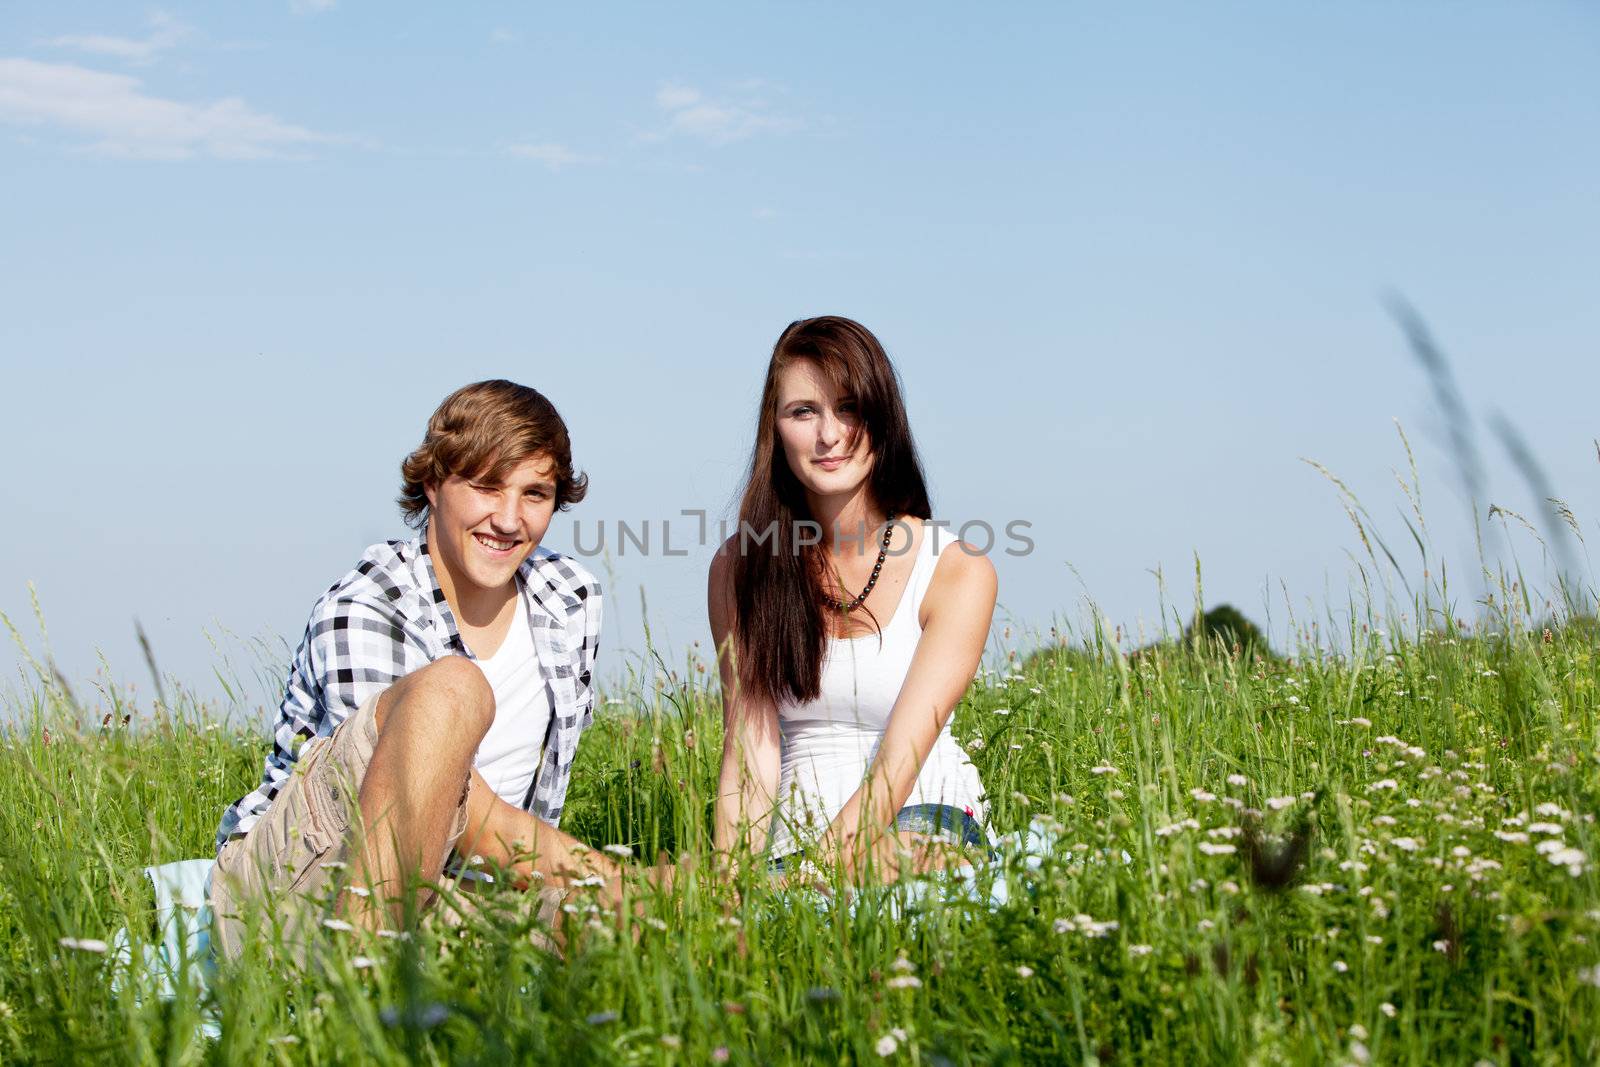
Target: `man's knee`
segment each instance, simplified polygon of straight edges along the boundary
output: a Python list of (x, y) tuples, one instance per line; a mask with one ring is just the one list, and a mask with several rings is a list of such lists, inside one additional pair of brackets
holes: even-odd
[(432, 662), (401, 679), (382, 698), (377, 709), (377, 724), (381, 733), (389, 714), (397, 704), (403, 704), (408, 710), (425, 708), (447, 713), (453, 728), (464, 731), (473, 730), (480, 736), (488, 730), (494, 719), (495, 703), (492, 687), (481, 669), (471, 660), (463, 656), (450, 655)]

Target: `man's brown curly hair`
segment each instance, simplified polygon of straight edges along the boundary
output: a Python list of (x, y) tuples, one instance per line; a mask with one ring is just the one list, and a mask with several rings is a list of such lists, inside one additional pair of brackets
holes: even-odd
[(502, 379), (475, 382), (451, 393), (430, 417), (423, 442), (401, 463), (402, 489), (397, 501), (408, 524), (421, 529), (429, 515), (425, 486), (436, 486), (452, 476), (499, 479), (524, 460), (541, 455), (550, 456), (555, 468), (557, 507), (563, 510), (584, 498), (589, 484), (586, 475), (574, 471), (568, 429), (551, 401), (534, 389)]

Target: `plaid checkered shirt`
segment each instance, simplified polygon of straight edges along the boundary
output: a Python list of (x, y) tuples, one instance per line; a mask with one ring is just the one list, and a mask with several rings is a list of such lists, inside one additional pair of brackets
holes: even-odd
[[(438, 584), (424, 533), (408, 541), (393, 541), (369, 547), (358, 565), (317, 600), (290, 670), (261, 784), (225, 811), (216, 840), (218, 850), (231, 839), (244, 836), (268, 808), (292, 771), (300, 746), (309, 738), (329, 735), (367, 699), (413, 671), (448, 654), (476, 658), (462, 640), (449, 605)], [(547, 737), (527, 739), (530, 745), (543, 741), (543, 756), (522, 808), (554, 826), (559, 821), (580, 736), (593, 720), (595, 697), (592, 679), (602, 615), (602, 598), (598, 581), (573, 559), (538, 547), (518, 570), (518, 585), (552, 711)]]

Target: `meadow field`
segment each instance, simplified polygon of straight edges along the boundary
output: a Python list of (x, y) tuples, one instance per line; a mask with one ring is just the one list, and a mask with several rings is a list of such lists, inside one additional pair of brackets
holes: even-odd
[[(113, 686), (82, 703), (42, 665), (14, 696), (0, 757), (0, 1059), (7, 1062), (868, 1063), (1588, 1063), (1600, 1061), (1600, 690), (1600, 649), (1591, 619), (1548, 624), (1514, 600), (1491, 603), (1495, 621), (1471, 626), (1426, 607), (1384, 629), (1358, 609), (1303, 629), (1295, 652), (1266, 657), (1194, 637), (1145, 648), (1094, 625), (998, 649), (955, 713), (955, 732), (984, 775), (996, 833), (1049, 830), (1057, 845), (1033, 865), (1002, 857), (978, 877), (1005, 880), (1004, 905), (910, 882), (851, 895), (777, 890), (753, 873), (731, 886), (692, 876), (672, 901), (643, 894), (625, 932), (573, 901), (565, 959), (546, 954), (513, 902), (492, 894), (460, 928), (424, 923), (405, 938), (363, 943), (331, 927), (306, 971), (254, 959), (217, 975), (206, 994), (158, 998), (136, 971), (111, 993), (113, 931), (148, 937), (150, 906), (142, 865), (208, 854), (222, 807), (256, 783), (266, 740), (259, 727), (229, 721), (167, 682), (168, 700), (135, 700)], [(563, 825), (588, 843), (650, 860), (709, 854), (708, 817), (720, 746), (720, 696), (701, 658), (656, 665), (612, 692), (582, 746)], [(219, 1037), (199, 1033), (202, 1016), (216, 1019)]]

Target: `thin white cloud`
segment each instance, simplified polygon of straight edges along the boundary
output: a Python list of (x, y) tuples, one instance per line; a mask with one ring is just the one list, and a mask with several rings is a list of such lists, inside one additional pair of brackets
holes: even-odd
[(674, 84), (667, 84), (658, 89), (655, 99), (657, 106), (670, 112), (674, 112), (693, 107), (701, 103), (703, 96), (699, 90), (686, 86)]
[(764, 99), (747, 88), (737, 96), (713, 97), (694, 87), (676, 83), (661, 85), (655, 95), (655, 104), (666, 116), (665, 128), (646, 137), (657, 141), (672, 136), (686, 136), (719, 145), (746, 139), (759, 134), (790, 132), (801, 128), (802, 122), (774, 113)]
[(522, 142), (508, 145), (505, 150), (509, 155), (542, 163), (552, 172), (558, 171), (570, 166), (589, 161), (588, 157), (579, 154), (563, 144), (549, 142), (537, 143)]
[(154, 12), (148, 18), (150, 32), (142, 38), (134, 38), (101, 34), (56, 36), (44, 43), (50, 46), (108, 56), (139, 63), (151, 62), (158, 54), (177, 45), (191, 33), (190, 28), (165, 12)]
[(232, 159), (254, 159), (303, 155), (310, 147), (339, 140), (252, 109), (240, 99), (229, 97), (209, 103), (189, 103), (150, 95), (142, 89), (140, 79), (127, 75), (97, 71), (70, 64), (54, 64), (14, 57), (0, 59), (0, 122), (18, 125), (52, 127), (88, 136), (87, 150), (119, 157), (177, 159), (205, 156)]
[(290, 0), (290, 8), (293, 13), (299, 15), (312, 15), (324, 13), (336, 7), (336, 0)]
[(491, 30), (490, 37), (491, 43), (499, 45), (508, 45), (520, 42), (520, 36), (516, 31), (503, 27), (497, 27)]

